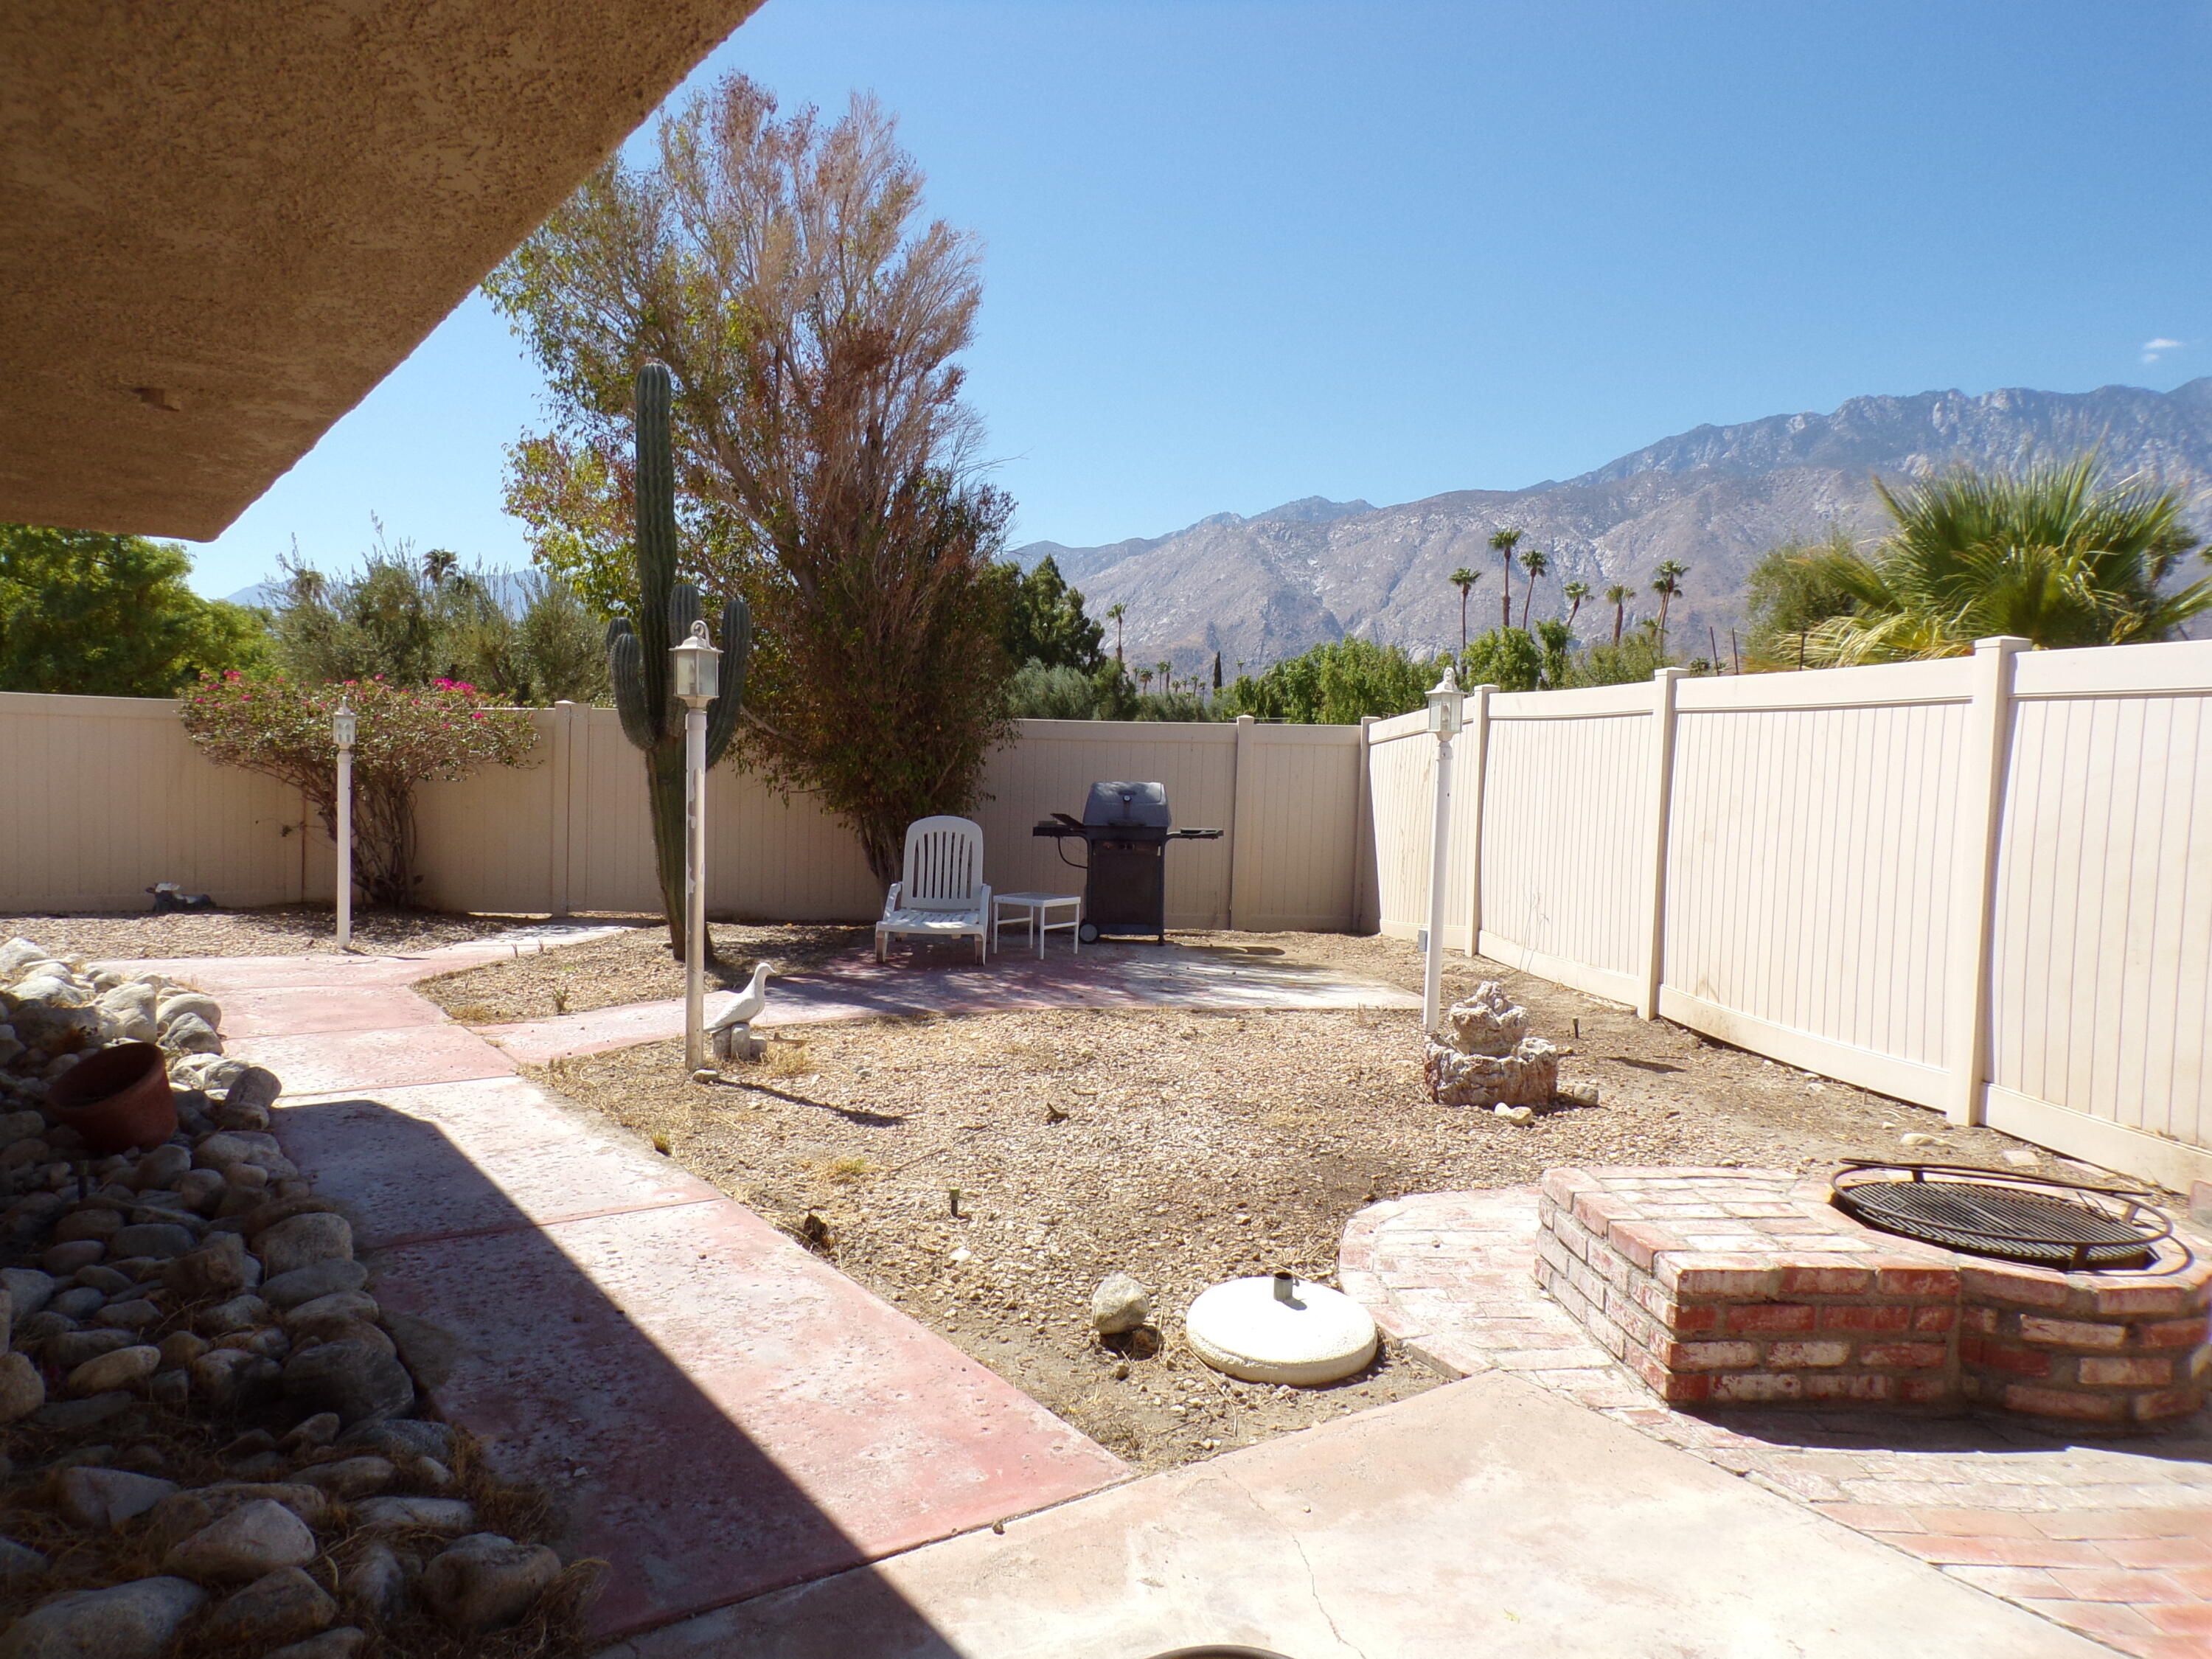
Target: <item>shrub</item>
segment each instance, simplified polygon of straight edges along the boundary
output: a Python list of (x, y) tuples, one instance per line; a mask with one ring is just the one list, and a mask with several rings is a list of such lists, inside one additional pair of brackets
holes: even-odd
[(300, 789), (333, 837), (336, 832), (336, 751), (330, 717), (342, 698), (359, 714), (354, 757), (356, 879), (372, 903), (410, 905), (421, 878), (414, 873), (413, 789), (422, 782), (453, 781), (485, 764), (519, 766), (527, 762), (537, 738), (528, 716), (517, 710), (486, 708), (471, 684), (443, 679), (425, 689), (404, 689), (379, 678), (314, 686), (277, 678), (254, 679), (233, 671), (205, 674), (181, 708), (184, 724), (192, 741), (210, 760), (268, 775)]

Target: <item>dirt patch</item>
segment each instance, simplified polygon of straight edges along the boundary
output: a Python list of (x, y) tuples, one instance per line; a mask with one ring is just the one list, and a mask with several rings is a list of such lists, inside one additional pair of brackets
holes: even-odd
[[(282, 906), (251, 910), (165, 914), (0, 915), (0, 939), (23, 936), (46, 947), (96, 960), (301, 954), (336, 951), (334, 911), (328, 906)], [(355, 951), (373, 954), (405, 953), (495, 935), (510, 928), (543, 924), (544, 917), (405, 911), (357, 910), (353, 920)]]
[[(1344, 1222), (1367, 1202), (1405, 1193), (1527, 1183), (1558, 1164), (1756, 1164), (1810, 1170), (1851, 1154), (1899, 1153), (1902, 1133), (1939, 1134), (1923, 1153), (1991, 1164), (2020, 1144), (1991, 1131), (1951, 1131), (1933, 1114), (1704, 1042), (1690, 1032), (1492, 965), (1458, 960), (1446, 975), (1449, 992), (1496, 976), (1530, 1007), (1537, 1030), (1569, 1049), (1562, 1075), (1599, 1081), (1602, 1104), (1553, 1111), (1526, 1127), (1428, 1101), (1420, 1082), (1416, 1014), (1393, 1011), (1060, 1011), (816, 1025), (771, 1042), (765, 1058), (709, 1086), (687, 1082), (675, 1042), (556, 1062), (532, 1073), (550, 1086), (646, 1133), (679, 1163), (817, 1247), (838, 1265), (1142, 1469), (1167, 1468), (1425, 1389), (1437, 1379), (1392, 1352), (1368, 1375), (1333, 1389), (1295, 1390), (1244, 1384), (1213, 1374), (1180, 1344), (1181, 1316), (1200, 1290), (1223, 1279), (1285, 1267), (1327, 1280)], [(1418, 987), (1419, 960), (1404, 942), (1331, 936), (1207, 934), (1179, 940)], [(1087, 1300), (1099, 1279), (1121, 1269), (1150, 1285), (1166, 1346), (1152, 1358), (1111, 1352), (1091, 1334)], [(508, 963), (470, 975), (481, 998), (518, 966)]]
[[(609, 937), (422, 981), (415, 988), (462, 1024), (481, 1025), (538, 1019), (639, 1002), (681, 998), (684, 992), (683, 964), (671, 954), (665, 926), (653, 921)], [(760, 926), (715, 922), (709, 929), (718, 957), (707, 967), (709, 989), (742, 988), (763, 957), (785, 973), (811, 968), (866, 945), (872, 936), (868, 927), (838, 924)]]

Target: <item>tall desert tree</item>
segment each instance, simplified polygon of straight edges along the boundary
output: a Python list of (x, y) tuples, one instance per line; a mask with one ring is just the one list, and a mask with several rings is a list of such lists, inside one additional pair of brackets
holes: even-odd
[(1876, 482), (1894, 526), (1869, 554), (1837, 544), (1802, 556), (1806, 575), (1849, 597), (1853, 608), (1814, 624), (1806, 635), (1806, 660), (1825, 665), (1936, 658), (1968, 653), (1977, 638), (2012, 634), (2048, 648), (2154, 641), (2172, 636), (2182, 623), (2212, 608), (2212, 578), (2174, 586), (2174, 568), (2198, 540), (2185, 522), (2179, 494), (2135, 477), (2107, 483), (2094, 453), (2067, 461), (2039, 464), (2012, 474), (1957, 470), (1897, 489)]
[(1494, 531), (1487, 539), (1490, 548), (1500, 555), (1504, 566), (1503, 591), (1501, 594), (1501, 627), (1509, 629), (1512, 626), (1510, 596), (1516, 548), (1524, 532), (1518, 528), (1506, 527)]
[(1687, 573), (1687, 567), (1678, 561), (1668, 560), (1657, 566), (1653, 574), (1652, 591), (1660, 598), (1660, 608), (1656, 623), (1658, 637), (1663, 652), (1668, 611), (1672, 600), (1680, 592), (1681, 580)]
[(1115, 653), (1115, 660), (1118, 665), (1123, 660), (1123, 625), (1127, 608), (1125, 602), (1117, 602), (1107, 609), (1103, 615), (1115, 623), (1116, 637)]
[(1528, 574), (1522, 610), (1522, 626), (1525, 630), (1529, 625), (1533, 605), (1534, 590), (1537, 579), (1548, 569), (1548, 556), (1540, 550), (1533, 548), (1521, 555), (1521, 562)]
[(1592, 591), (1589, 584), (1577, 580), (1564, 584), (1562, 590), (1563, 596), (1570, 602), (1570, 610), (1566, 621), (1568, 628), (1571, 629), (1582, 604), (1590, 598)]
[(853, 825), (878, 878), (895, 878), (908, 822), (973, 806), (984, 758), (1005, 734), (1005, 661), (988, 566), (1002, 543), (1011, 504), (975, 477), (976, 419), (963, 400), (958, 354), (970, 343), (981, 289), (975, 244), (941, 221), (921, 222), (922, 176), (880, 107), (860, 96), (834, 122), (808, 108), (781, 119), (772, 94), (741, 76), (729, 76), (665, 119), (650, 162), (609, 161), (487, 280), (487, 294), (527, 342), (547, 374), (556, 418), (513, 452), (508, 503), (530, 527), (535, 558), (609, 612), (636, 603), (629, 558), (632, 380), (640, 361), (655, 358), (672, 370), (680, 574), (717, 599), (745, 598), (757, 629), (739, 742), (742, 757), (776, 787), (811, 792)]
[(1459, 591), (1462, 605), (1462, 653), (1467, 648), (1468, 639), (1468, 605), (1472, 587), (1480, 580), (1480, 574), (1466, 567), (1461, 567), (1454, 571), (1449, 580)]
[(1620, 643), (1625, 622), (1626, 605), (1634, 595), (1634, 588), (1624, 584), (1613, 584), (1606, 589), (1603, 597), (1606, 602), (1613, 605), (1615, 611), (1612, 642), (1617, 647)]

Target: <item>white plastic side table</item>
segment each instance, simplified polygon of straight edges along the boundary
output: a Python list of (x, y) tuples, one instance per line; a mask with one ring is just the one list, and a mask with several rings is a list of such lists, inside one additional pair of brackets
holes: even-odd
[[(1055, 930), (1069, 931), (1073, 952), (1079, 954), (1082, 902), (1081, 896), (1034, 892), (1018, 892), (993, 895), (993, 939), (996, 940), (1000, 928), (1012, 922), (1026, 926), (1036, 944), (1038, 958), (1044, 957), (1045, 933)], [(1051, 920), (1055, 908), (1066, 910), (1066, 921)]]

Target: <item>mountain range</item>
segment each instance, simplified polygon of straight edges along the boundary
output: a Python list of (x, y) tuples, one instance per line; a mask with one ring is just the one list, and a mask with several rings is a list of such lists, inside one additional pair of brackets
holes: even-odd
[[(1689, 567), (1668, 624), (1679, 655), (1728, 654), (1748, 567), (1778, 543), (1824, 537), (1835, 524), (1869, 536), (1885, 522), (1874, 479), (1906, 480), (1956, 464), (1998, 468), (2097, 449), (2114, 477), (2141, 473), (2182, 490), (2199, 532), (2212, 534), (2212, 376), (2163, 392), (2118, 385), (2078, 394), (2007, 388), (1973, 397), (1957, 391), (1852, 398), (1831, 414), (1788, 414), (1729, 426), (1706, 425), (1646, 447), (1575, 477), (1507, 490), (1462, 489), (1394, 507), (1309, 497), (1253, 515), (1219, 513), (1166, 536), (1081, 548), (1031, 542), (1012, 555), (1029, 568), (1050, 556), (1095, 616), (1124, 604), (1125, 653), (1133, 664), (1167, 660), (1186, 673), (1221, 657), (1255, 668), (1326, 641), (1358, 635), (1425, 650), (1458, 644), (1461, 598), (1449, 578), (1461, 566), (1481, 573), (1468, 611), (1475, 631), (1498, 623), (1502, 561), (1487, 543), (1498, 527), (1520, 527), (1522, 550), (1542, 549), (1550, 566), (1535, 586), (1534, 615), (1565, 615), (1562, 584), (1580, 580), (1599, 595), (1614, 583), (1635, 589), (1631, 617), (1656, 609), (1649, 582), (1656, 565), (1670, 558)], [(1583, 638), (1610, 635), (1612, 608), (1594, 597), (1577, 620)], [(1528, 578), (1516, 570), (1512, 599), (1518, 621)]]

